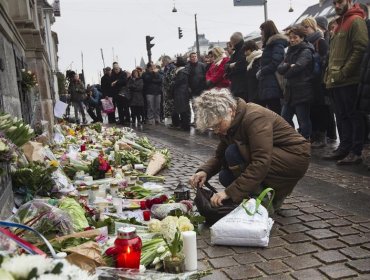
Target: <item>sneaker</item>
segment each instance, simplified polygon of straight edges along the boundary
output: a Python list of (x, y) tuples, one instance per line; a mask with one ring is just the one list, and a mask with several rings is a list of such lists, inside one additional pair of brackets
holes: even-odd
[(341, 160), (345, 158), (348, 154), (348, 153), (342, 150), (338, 149), (339, 150), (336, 150), (329, 154), (323, 156), (323, 159), (326, 160)]
[(351, 165), (358, 164), (362, 162), (362, 157), (351, 152), (351, 153), (348, 154), (344, 159), (338, 160), (336, 164), (339, 165)]

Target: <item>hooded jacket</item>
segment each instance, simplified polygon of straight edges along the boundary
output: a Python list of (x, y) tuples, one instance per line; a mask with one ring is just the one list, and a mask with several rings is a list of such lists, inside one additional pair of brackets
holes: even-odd
[(361, 70), (360, 83), (358, 88), (358, 92), (357, 109), (369, 115), (370, 111), (370, 44), (369, 42), (368, 47), (361, 65)]
[(245, 161), (247, 166), (240, 176), (229, 185), (225, 190), (226, 194), (231, 197), (234, 202), (239, 203), (244, 199), (249, 197), (250, 193), (256, 192), (262, 183), (275, 189), (277, 199), (284, 197), (291, 192), (293, 188), (299, 179), (304, 176), (309, 164), (310, 154), (310, 143), (305, 139), (281, 117), (272, 111), (253, 103), (246, 103), (239, 98), (237, 101), (237, 107), (235, 117), (226, 135), (221, 137), (214, 157), (210, 159), (198, 170), (206, 171), (208, 179), (218, 173), (225, 164), (225, 151), (228, 146), (232, 144), (236, 144)]
[(364, 13), (357, 3), (352, 8), (347, 11), (343, 16), (339, 17), (336, 21), (338, 25), (334, 32), (330, 43), (329, 60), (325, 75), (325, 81), (327, 88), (332, 88), (358, 84), (360, 80), (360, 65), (368, 43), (367, 27), (363, 18)]
[(313, 99), (313, 60), (314, 48), (311, 43), (310, 43), (304, 41), (299, 44), (294, 46), (289, 47), (285, 60), (280, 64), (278, 68), (278, 72), (283, 75), (287, 80), (287, 81), (284, 93), (284, 98), (287, 103), (292, 106), (303, 103), (311, 102)]
[(282, 92), (279, 85), (277, 80), (275, 74), (279, 65), (284, 59), (285, 49), (288, 45), (288, 39), (285, 35), (281, 34), (275, 34), (269, 38), (263, 51), (260, 63), (261, 63), (261, 69), (259, 79), (259, 99), (262, 101), (279, 98), (283, 97), (282, 96)]

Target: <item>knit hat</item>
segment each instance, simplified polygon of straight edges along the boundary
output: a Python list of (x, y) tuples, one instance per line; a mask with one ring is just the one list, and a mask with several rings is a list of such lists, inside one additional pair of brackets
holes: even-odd
[(319, 16), (315, 18), (318, 26), (325, 30), (328, 30), (328, 22), (327, 18), (322, 16)]
[(223, 48), (217, 46), (212, 49), (212, 53), (213, 55), (215, 60), (216, 60), (221, 57), (222, 57), (222, 56), (224, 53), (225, 52)]

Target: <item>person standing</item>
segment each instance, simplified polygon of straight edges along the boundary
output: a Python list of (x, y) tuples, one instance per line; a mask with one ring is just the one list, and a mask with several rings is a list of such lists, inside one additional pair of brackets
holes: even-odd
[(214, 87), (217, 88), (227, 88), (230, 86), (230, 82), (225, 76), (225, 65), (229, 60), (229, 59), (226, 55), (224, 49), (220, 47), (215, 47), (211, 50), (211, 54), (213, 58), (213, 62), (206, 73), (206, 87), (209, 89)]
[(368, 42), (367, 28), (364, 19), (364, 13), (358, 4), (353, 4), (351, 0), (334, 0), (333, 3), (336, 13), (340, 17), (335, 21), (338, 25), (335, 29), (330, 43), (329, 58), (328, 65), (325, 75), (325, 81), (327, 88), (331, 89), (334, 102), (334, 106), (340, 139), (340, 143), (338, 148), (330, 154), (323, 158), (330, 160), (338, 160), (337, 165), (350, 164), (357, 164), (363, 161), (361, 157), (364, 139), (363, 135), (364, 131), (364, 125), (362, 115), (355, 107), (356, 97), (360, 80), (360, 67)]
[(247, 93), (248, 91), (247, 101), (250, 102), (259, 103), (258, 94), (259, 88), (258, 81), (256, 75), (260, 67), (260, 61), (262, 56), (262, 52), (259, 48), (255, 41), (250, 40), (244, 43), (245, 52), (247, 63), (247, 69), (246, 76), (248, 88)]
[(187, 66), (188, 66), (189, 70), (189, 85), (191, 97), (198, 97), (205, 88), (205, 85), (206, 65), (198, 60), (198, 58), (197, 53), (193, 52), (191, 52), (189, 56), (189, 62)]
[(174, 116), (174, 109), (173, 88), (175, 80), (176, 71), (176, 67), (175, 65), (169, 56), (165, 56), (162, 58), (163, 76), (162, 86), (163, 98), (164, 116), (167, 120), (171, 119), (170, 125), (166, 123), (167, 127), (171, 127), (169, 128), (175, 127), (176, 120), (179, 119)]
[(147, 70), (142, 76), (144, 83), (144, 94), (146, 98), (147, 102), (147, 124), (160, 124), (160, 106), (162, 91), (162, 76), (159, 71), (159, 69), (153, 64), (148, 62)]
[(131, 97), (130, 104), (131, 120), (133, 124), (136, 124), (136, 120), (138, 125), (139, 124), (143, 123), (144, 119), (144, 106), (143, 85), (143, 81), (141, 77), (139, 76), (139, 72), (136, 68), (135, 70), (133, 70), (130, 78), (128, 82), (128, 87), (130, 94)]
[[(110, 67), (106, 67), (105, 69), (104, 67), (104, 74), (102, 78), (101, 79), (101, 87), (102, 97), (106, 99), (110, 97), (111, 99), (112, 97), (112, 103), (114, 99), (113, 92), (111, 85), (111, 77), (112, 71)], [(115, 118), (115, 109), (114, 111), (114, 112), (110, 113), (107, 114), (108, 118), (108, 123), (111, 124), (115, 124), (116, 122)], [(114, 110), (116, 107), (116, 105), (114, 103)]]
[(229, 61), (225, 64), (225, 68), (226, 76), (231, 82), (231, 93), (236, 97), (240, 97), (246, 100), (247, 98), (247, 86), (245, 77), (247, 64), (245, 56), (244, 43), (243, 36), (241, 32), (234, 32), (230, 38), (230, 43), (234, 51), (231, 56)]
[(290, 29), (289, 34), (288, 32), (290, 43), (286, 57), (282, 63), (278, 67), (278, 72), (283, 75), (287, 81), (284, 91), (284, 103), (281, 115), (294, 128), (293, 117), (295, 114), (298, 120), (300, 132), (305, 139), (310, 139), (312, 131), (312, 126), (310, 118), (310, 104), (313, 99), (313, 86), (312, 82), (313, 76), (313, 56), (314, 50), (313, 45), (304, 41), (305, 37), (304, 28), (299, 26)]
[(126, 124), (130, 122), (129, 105), (129, 98), (126, 94), (128, 90), (127, 85), (128, 76), (126, 72), (122, 70), (116, 61), (113, 65), (113, 70), (111, 76), (111, 84), (113, 95), (114, 101), (117, 107), (119, 119), (118, 123), (122, 125)]
[(269, 20), (261, 24), (260, 28), (261, 32), (263, 52), (261, 59), (261, 68), (256, 77), (259, 79), (259, 104), (271, 110), (280, 115), (281, 113), (281, 106), (282, 90), (279, 85), (275, 72), (280, 64), (284, 59), (285, 53), (285, 49), (288, 45), (288, 38), (284, 35), (279, 33), (273, 21)]
[(75, 116), (76, 123), (79, 124), (80, 123), (79, 116), (78, 117), (79, 113), (80, 112), (82, 116), (82, 120), (83, 124), (87, 124), (87, 120), (86, 120), (84, 108), (83, 103), (84, 102), (86, 97), (84, 85), (82, 81), (80, 79), (78, 74), (75, 74), (72, 80), (69, 85), (68, 91), (71, 97), (72, 104), (74, 108)]

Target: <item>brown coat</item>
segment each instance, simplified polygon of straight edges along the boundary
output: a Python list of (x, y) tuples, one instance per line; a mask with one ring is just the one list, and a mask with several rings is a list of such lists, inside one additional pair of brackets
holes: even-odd
[(233, 201), (238, 203), (258, 189), (261, 183), (267, 186), (274, 188), (276, 193), (276, 200), (285, 198), (293, 189), (296, 184), (304, 175), (308, 167), (310, 158), (310, 143), (298, 133), (281, 117), (275, 113), (265, 108), (253, 103), (246, 103), (242, 100), (238, 98), (236, 115), (226, 136), (221, 136), (219, 145), (218, 145), (215, 156), (207, 161), (199, 170), (205, 171), (209, 178), (215, 175), (220, 171), (222, 167), (226, 167), (224, 157), (226, 148), (231, 144), (235, 143), (238, 147), (240, 152), (247, 163), (247, 167), (237, 179), (225, 189), (226, 194), (231, 197)]

